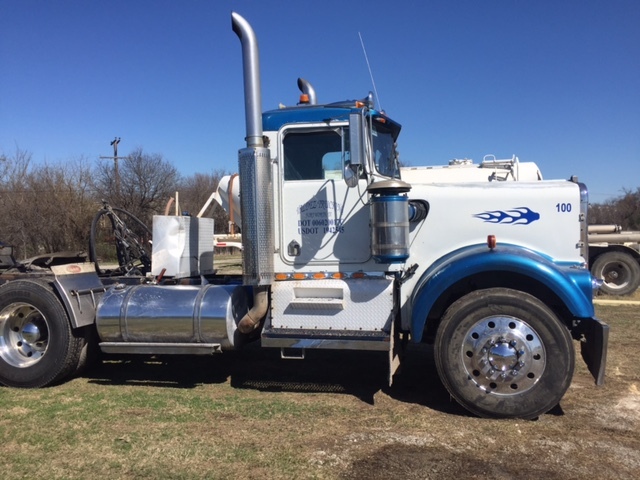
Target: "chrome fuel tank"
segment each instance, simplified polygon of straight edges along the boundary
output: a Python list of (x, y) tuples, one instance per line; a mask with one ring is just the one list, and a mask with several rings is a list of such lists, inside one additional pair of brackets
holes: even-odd
[(106, 291), (97, 309), (96, 324), (101, 342), (209, 343), (218, 343), (224, 348), (230, 348), (238, 345), (242, 335), (236, 331), (237, 323), (248, 310), (248, 296), (245, 287), (224, 285), (183, 286), (142, 285), (128, 286), (119, 284)]

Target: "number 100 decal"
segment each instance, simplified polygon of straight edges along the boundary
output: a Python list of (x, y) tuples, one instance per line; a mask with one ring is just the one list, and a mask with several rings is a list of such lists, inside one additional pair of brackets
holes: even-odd
[(571, 203), (558, 203), (557, 202), (556, 207), (557, 212), (562, 213), (568, 213), (572, 211), (572, 207)]

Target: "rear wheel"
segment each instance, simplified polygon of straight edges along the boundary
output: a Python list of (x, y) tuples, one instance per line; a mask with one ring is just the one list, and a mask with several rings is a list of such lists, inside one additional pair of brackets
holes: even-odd
[(574, 366), (574, 352), (571, 336), (552, 311), (536, 298), (526, 293), (508, 289), (494, 288), (471, 293), (458, 300), (446, 312), (437, 333), (435, 347), (435, 360), (441, 380), (452, 396), (469, 411), (483, 417), (532, 419), (548, 411), (558, 403), (570, 385)]
[(635, 258), (623, 252), (606, 252), (596, 258), (591, 269), (593, 276), (604, 281), (601, 287), (601, 292), (612, 295), (627, 295), (633, 293), (640, 285), (640, 266)]
[(34, 280), (18, 280), (8, 282), (0, 288), (0, 383), (8, 386), (29, 388), (42, 387), (61, 381), (76, 370), (85, 341), (83, 337), (74, 335), (66, 311), (48, 283)]

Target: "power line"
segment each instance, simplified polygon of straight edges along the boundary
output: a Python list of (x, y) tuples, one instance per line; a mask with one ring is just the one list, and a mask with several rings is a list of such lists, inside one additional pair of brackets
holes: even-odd
[(101, 156), (100, 159), (110, 159), (114, 161), (115, 192), (118, 196), (120, 192), (120, 178), (119, 173), (118, 160), (128, 158), (126, 157), (118, 157), (118, 145), (122, 139), (119, 137), (115, 137), (113, 141), (109, 142), (112, 147), (113, 145), (114, 153), (112, 157), (107, 157)]

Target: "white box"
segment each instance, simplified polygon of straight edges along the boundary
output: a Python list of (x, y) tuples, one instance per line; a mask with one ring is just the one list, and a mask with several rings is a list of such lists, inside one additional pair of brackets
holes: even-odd
[(166, 216), (154, 215), (153, 220), (152, 273), (155, 277), (160, 274), (162, 270), (166, 269), (164, 275), (174, 277), (187, 277), (213, 273), (213, 246), (214, 220), (210, 218), (200, 218), (184, 216)]

